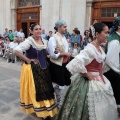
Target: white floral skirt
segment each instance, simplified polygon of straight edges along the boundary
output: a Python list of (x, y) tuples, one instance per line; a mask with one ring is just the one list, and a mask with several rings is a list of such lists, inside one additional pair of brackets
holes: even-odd
[(117, 106), (116, 103), (113, 93), (113, 91), (110, 83), (105, 76), (104, 78), (105, 84), (99, 76), (98, 79), (99, 80), (93, 80), (89, 81), (88, 99), (88, 104), (89, 116), (89, 120), (118, 120)]

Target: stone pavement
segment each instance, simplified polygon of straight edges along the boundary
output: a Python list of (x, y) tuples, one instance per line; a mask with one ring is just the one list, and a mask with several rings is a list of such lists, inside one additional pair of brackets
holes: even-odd
[(20, 62), (12, 63), (8, 63), (5, 61), (7, 60), (0, 57), (0, 120), (42, 120), (39, 118), (37, 118), (35, 114), (29, 115), (28, 115), (23, 111), (20, 110), (19, 91), (19, 80), (21, 68), (21, 64)]

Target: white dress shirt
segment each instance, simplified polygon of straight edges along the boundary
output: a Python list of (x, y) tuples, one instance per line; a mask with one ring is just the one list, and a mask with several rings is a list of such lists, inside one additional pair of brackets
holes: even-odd
[[(57, 59), (59, 57), (60, 53), (59, 52), (56, 54), (54, 53), (56, 48), (57, 48), (56, 41), (54, 37), (52, 37), (49, 39), (48, 46), (48, 52), (53, 59)], [(62, 37), (62, 41), (65, 47), (65, 52), (68, 52), (69, 46), (67, 41), (64, 35), (63, 37), (59, 32), (58, 35), (60, 35)]]
[[(108, 51), (106, 57), (106, 64), (114, 71), (120, 74), (120, 58), (119, 53), (120, 55), (120, 44), (118, 40), (113, 40), (109, 42), (108, 45)], [(117, 32), (118, 35), (120, 35), (120, 33)]]
[(10, 42), (9, 47), (10, 49), (14, 49), (17, 45), (18, 47), (18, 43), (16, 42)]

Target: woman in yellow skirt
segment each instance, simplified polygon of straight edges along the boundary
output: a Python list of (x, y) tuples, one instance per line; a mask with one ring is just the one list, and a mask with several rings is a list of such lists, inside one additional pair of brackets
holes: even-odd
[[(31, 114), (31, 113), (35, 112), (37, 116), (45, 119), (46, 120), (50, 120), (50, 117), (54, 117), (57, 113), (57, 105), (54, 98), (54, 90), (52, 84), (51, 78), (50, 77), (48, 68), (46, 60), (46, 55), (47, 57), (46, 51), (47, 45), (47, 41), (41, 38), (41, 29), (39, 25), (37, 24), (32, 24), (31, 29), (33, 36), (29, 37), (22, 43), (14, 49), (16, 55), (25, 61), (25, 63), (23, 63), (22, 68), (20, 80), (20, 95), (21, 109), (26, 111), (27, 114)], [(25, 50), (26, 52), (25, 56), (22, 54)]]

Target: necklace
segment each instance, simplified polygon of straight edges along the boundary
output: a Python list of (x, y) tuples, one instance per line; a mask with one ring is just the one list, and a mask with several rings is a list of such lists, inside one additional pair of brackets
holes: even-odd
[(94, 40), (93, 43), (97, 46), (98, 46), (96, 42)]
[[(99, 46), (99, 48), (96, 47), (96, 48), (98, 51), (98, 52), (102, 53)], [(94, 40), (93, 43), (97, 46), (98, 46), (96, 42)]]

